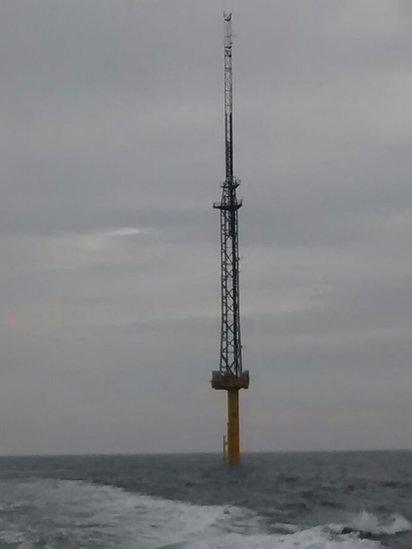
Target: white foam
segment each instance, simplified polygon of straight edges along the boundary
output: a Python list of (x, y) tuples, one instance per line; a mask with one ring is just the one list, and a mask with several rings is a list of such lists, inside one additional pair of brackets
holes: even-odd
[(390, 535), (412, 530), (412, 525), (404, 516), (397, 514), (393, 514), (385, 520), (380, 519), (375, 515), (366, 511), (361, 511), (348, 525), (349, 527), (360, 532), (369, 532), (372, 534), (379, 535), (386, 534)]
[[(264, 520), (250, 510), (227, 505), (203, 506), (131, 493), (116, 487), (94, 485), (79, 481), (34, 480), (17, 483), (2, 492), (13, 495), (8, 501), (2, 501), (3, 506), (14, 506), (13, 517), (16, 527), (25, 539), (34, 541), (26, 547), (34, 547), (37, 540), (41, 539), (50, 548), (57, 549), (63, 541), (68, 545), (126, 549), (184, 549), (377, 549), (382, 546), (376, 541), (360, 539), (358, 532), (342, 535), (339, 530), (331, 526), (320, 526), (305, 529), (301, 526), (288, 524), (284, 534), (272, 534), (267, 532)], [(384, 527), (395, 531), (407, 527), (402, 516)], [(357, 518), (363, 529), (371, 518), (365, 514)], [(30, 513), (16, 505), (25, 502), (30, 502), (32, 509)]]
[(321, 527), (315, 527), (292, 534), (282, 535), (249, 535), (229, 534), (218, 537), (210, 537), (207, 539), (199, 539), (193, 540), (184, 545), (184, 549), (376, 549), (381, 548), (380, 542), (369, 540), (361, 540), (355, 535), (335, 536), (327, 528)]
[(0, 533), (0, 540), (5, 543), (12, 544), (20, 544), (24, 543), (25, 539), (23, 534), (22, 532), (9, 529), (3, 529)]

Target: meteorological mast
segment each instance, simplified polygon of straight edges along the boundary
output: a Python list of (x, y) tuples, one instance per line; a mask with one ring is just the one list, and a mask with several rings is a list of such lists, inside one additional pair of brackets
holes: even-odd
[(240, 322), (239, 283), (238, 219), (238, 211), (242, 205), (242, 201), (237, 198), (237, 189), (241, 181), (234, 176), (233, 163), (233, 106), (232, 91), (233, 87), (232, 72), (232, 46), (231, 13), (224, 13), (224, 106), (225, 128), (225, 179), (222, 185), (222, 193), (220, 202), (213, 203), (213, 207), (220, 210), (220, 241), (221, 263), (221, 329), (219, 369), (212, 373), (212, 388), (227, 391), (228, 411), (227, 435), (224, 439), (224, 458), (231, 464), (238, 464), (240, 459), (239, 414), (239, 390), (249, 388), (249, 372), (242, 369), (242, 352)]

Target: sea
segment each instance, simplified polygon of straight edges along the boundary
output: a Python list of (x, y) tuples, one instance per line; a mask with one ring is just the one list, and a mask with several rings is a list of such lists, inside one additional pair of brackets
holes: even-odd
[(412, 451), (383, 452), (357, 452), (267, 453), (245, 454), (240, 467), (230, 467), (223, 463), (220, 456), (211, 454), (171, 455), (137, 455), (33, 457), (0, 457), (0, 549), (62, 548), (184, 549), (374, 549), (382, 547), (412, 549)]

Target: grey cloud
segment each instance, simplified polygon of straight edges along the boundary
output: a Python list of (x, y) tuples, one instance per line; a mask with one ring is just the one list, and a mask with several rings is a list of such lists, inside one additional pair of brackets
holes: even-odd
[[(198, 0), (83, 1), (24, 0), (0, 5), (0, 102), (3, 124), (0, 134), (0, 346), (0, 414), (2, 418), (0, 452), (37, 452), (218, 450), (223, 426), (224, 401), (207, 383), (217, 363), (219, 319), (218, 213), (210, 207), (219, 195), (223, 172), (221, 3)], [(410, 189), (411, 93), (411, 56), (410, 11), (408, 2), (318, 0), (233, 2), (235, 36), (235, 161), (245, 205), (240, 214), (244, 360), (252, 375), (251, 391), (242, 395), (245, 442), (248, 449), (363, 448), (410, 446), (412, 430), (401, 418), (410, 416), (410, 244), (412, 197)]]

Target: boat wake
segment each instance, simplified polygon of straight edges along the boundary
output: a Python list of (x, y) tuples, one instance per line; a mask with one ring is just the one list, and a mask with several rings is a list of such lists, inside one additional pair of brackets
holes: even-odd
[(0, 547), (27, 549), (42, 546), (49, 549), (65, 547), (69, 548), (88, 547), (132, 549), (374, 549), (382, 547), (378, 536), (383, 535), (394, 535), (411, 529), (412, 525), (402, 516), (396, 515), (382, 522), (376, 516), (366, 512), (356, 515), (346, 524), (332, 524), (309, 527), (302, 525), (279, 525), (278, 533), (269, 533), (264, 520), (250, 510), (226, 505), (204, 506), (135, 494), (116, 487), (95, 485), (81, 481), (36, 479), (29, 481), (4, 481), (8, 486), (1, 486), (0, 517)]

